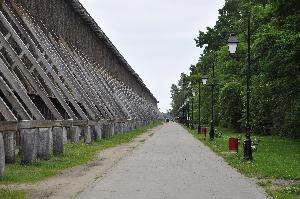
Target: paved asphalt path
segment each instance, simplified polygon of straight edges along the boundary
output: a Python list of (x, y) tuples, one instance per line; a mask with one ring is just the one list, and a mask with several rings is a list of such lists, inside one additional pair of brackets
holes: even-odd
[(144, 144), (139, 147), (130, 155), (124, 158), (117, 164), (102, 178), (78, 195), (78, 198), (87, 199), (186, 199), (263, 199), (267, 198), (265, 192), (255, 184), (255, 182), (243, 176), (226, 164), (221, 158), (217, 156), (180, 126), (175, 123), (168, 123), (161, 128), (149, 139)]

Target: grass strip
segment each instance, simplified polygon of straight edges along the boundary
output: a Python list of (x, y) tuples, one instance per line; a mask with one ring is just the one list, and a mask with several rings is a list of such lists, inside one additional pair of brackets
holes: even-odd
[(21, 191), (17, 191), (9, 189), (0, 189), (0, 198), (5, 199), (24, 199), (26, 198), (26, 194), (25, 193)]
[(193, 130), (185, 128), (203, 143), (209, 147), (233, 167), (246, 176), (257, 178), (259, 182), (258, 184), (264, 187), (268, 194), (277, 199), (283, 199), (287, 198), (296, 199), (300, 198), (300, 144), (300, 140), (296, 140), (274, 136), (252, 136), (252, 140), (256, 139), (261, 140), (256, 151), (253, 152), (253, 161), (249, 162), (243, 160), (243, 144), (239, 143), (239, 153), (231, 153), (228, 149), (228, 141), (230, 137), (238, 138), (242, 141), (245, 139), (244, 134), (236, 132), (234, 130), (223, 128), (216, 128), (223, 133), (220, 138), (215, 138), (215, 141), (210, 141), (209, 136), (199, 135), (196, 130)]
[(26, 166), (18, 163), (10, 165), (7, 165), (5, 175), (4, 177), (0, 178), (0, 184), (23, 183), (34, 183), (42, 180), (48, 177), (54, 176), (58, 174), (62, 170), (85, 164), (94, 159), (96, 154), (105, 149), (129, 142), (138, 136), (150, 129), (162, 124), (162, 122), (156, 122), (152, 124), (123, 134), (116, 135), (109, 139), (103, 139), (98, 141), (94, 141), (91, 145), (87, 145), (82, 142), (75, 144), (67, 143), (64, 147), (64, 154), (58, 156), (54, 156), (48, 161), (39, 161), (34, 164)]

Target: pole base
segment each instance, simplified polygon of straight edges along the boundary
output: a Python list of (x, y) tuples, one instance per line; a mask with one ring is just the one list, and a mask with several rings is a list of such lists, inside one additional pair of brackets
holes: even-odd
[(210, 140), (214, 140), (215, 136), (215, 133), (213, 124), (211, 124), (210, 133), (209, 132), (210, 138)]
[(250, 140), (249, 138), (245, 140), (244, 143), (244, 160), (247, 161), (251, 161), (253, 160), (252, 153), (251, 142), (251, 138)]

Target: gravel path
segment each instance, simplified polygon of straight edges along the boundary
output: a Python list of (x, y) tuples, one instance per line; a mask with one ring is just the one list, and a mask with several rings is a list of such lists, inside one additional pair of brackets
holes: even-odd
[(104, 176), (78, 195), (78, 198), (87, 199), (171, 199), (263, 199), (267, 197), (264, 191), (256, 185), (254, 181), (243, 176), (226, 164), (223, 159), (217, 156), (180, 126), (175, 123), (168, 123), (161, 128), (148, 140), (131, 154), (123, 159), (117, 164)]

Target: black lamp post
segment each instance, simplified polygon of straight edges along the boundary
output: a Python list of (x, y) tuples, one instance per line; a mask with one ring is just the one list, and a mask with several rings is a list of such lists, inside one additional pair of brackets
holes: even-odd
[(214, 96), (215, 78), (214, 80), (215, 76), (214, 63), (212, 64), (213, 74), (212, 78), (211, 91), (211, 123), (210, 134), (209, 132), (210, 136), (210, 140), (214, 140), (215, 135), (214, 124)]
[(198, 94), (198, 134), (200, 134), (201, 130), (201, 108), (200, 110), (201, 106), (201, 79), (199, 79), (199, 83)]
[(189, 99), (187, 99), (187, 109), (186, 107), (187, 111), (187, 127), (190, 127), (190, 110)]
[[(246, 138), (244, 144), (244, 158), (247, 162), (253, 159), (252, 154), (251, 142), (250, 131), (250, 113), (249, 109), (250, 105), (250, 68), (251, 64), (250, 55), (250, 37), (251, 39), (250, 30), (250, 25), (251, 15), (252, 14), (248, 13), (248, 17), (247, 34), (247, 60), (248, 64), (247, 69), (247, 83), (246, 87), (247, 91), (246, 100)], [(234, 54), (236, 51), (238, 45), (238, 41), (235, 33), (231, 33), (229, 38), (228, 41), (228, 45), (230, 54)]]
[(198, 123), (199, 123), (198, 128), (198, 132), (200, 135), (201, 129), (201, 81), (203, 85), (206, 85), (208, 78), (205, 76), (203, 76), (199, 81), (199, 89), (198, 104)]
[(194, 100), (195, 92), (192, 88), (192, 98), (191, 99), (192, 105), (191, 120), (191, 129), (194, 129)]
[(183, 103), (181, 107), (182, 109), (182, 119), (181, 120), (182, 124), (185, 124), (185, 104)]

